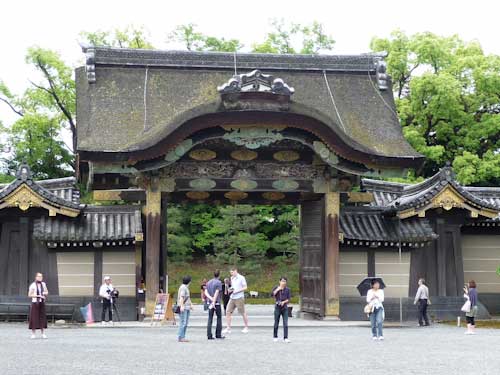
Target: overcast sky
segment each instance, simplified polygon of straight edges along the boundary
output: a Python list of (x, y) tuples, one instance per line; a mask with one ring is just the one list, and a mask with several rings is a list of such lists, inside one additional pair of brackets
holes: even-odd
[[(178, 24), (196, 23), (202, 33), (229, 38), (239, 38), (248, 48), (254, 41), (262, 41), (272, 18), (283, 18), (287, 21), (306, 24), (316, 20), (322, 23), (336, 41), (334, 53), (343, 54), (368, 52), (370, 39), (374, 36), (388, 36), (392, 30), (399, 28), (409, 33), (430, 31), (443, 35), (459, 34), (465, 40), (478, 39), (487, 53), (500, 54), (499, 29), (500, 2), (492, 0), (458, 1), (422, 0), (418, 1), (396, 0), (375, 1), (335, 0), (310, 0), (298, 1), (266, 0), (241, 1), (235, 0), (139, 0), (87, 0), (83, 1), (35, 0), (7, 0), (2, 2), (0, 10), (0, 77), (14, 92), (21, 92), (28, 84), (28, 79), (34, 75), (24, 63), (26, 48), (35, 45), (56, 50), (73, 66), (78, 66), (82, 60), (82, 55), (78, 42), (79, 31), (109, 30), (129, 25), (144, 26), (149, 30), (153, 43), (160, 48), (166, 48), (166, 35)], [(13, 118), (2, 103), (0, 103), (0, 119), (5, 123), (11, 122)]]

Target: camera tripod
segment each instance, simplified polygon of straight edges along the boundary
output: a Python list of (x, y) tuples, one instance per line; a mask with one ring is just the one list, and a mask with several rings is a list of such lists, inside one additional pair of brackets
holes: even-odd
[(115, 298), (111, 298), (110, 301), (111, 307), (111, 311), (113, 311), (113, 314), (116, 314), (117, 320), (117, 321), (121, 323), (121, 321), (118, 309), (115, 302)]

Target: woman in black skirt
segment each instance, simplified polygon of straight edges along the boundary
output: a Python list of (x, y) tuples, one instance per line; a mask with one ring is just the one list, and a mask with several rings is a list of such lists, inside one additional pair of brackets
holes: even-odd
[(48, 290), (46, 285), (43, 281), (43, 277), (42, 273), (37, 273), (35, 280), (30, 286), (28, 295), (32, 300), (30, 311), (29, 323), (29, 327), (32, 331), (31, 339), (36, 338), (35, 334), (37, 329), (40, 329), (42, 334), (42, 338), (45, 339), (48, 337), (44, 334), (44, 331), (47, 327), (47, 323), (45, 305), (45, 299), (48, 294)]

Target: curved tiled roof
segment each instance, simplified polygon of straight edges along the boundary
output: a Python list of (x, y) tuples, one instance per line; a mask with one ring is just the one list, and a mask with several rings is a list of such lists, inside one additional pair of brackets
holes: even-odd
[[(365, 54), (352, 56), (310, 55), (236, 54), (236, 68), (239, 73), (247, 73), (257, 68), (265, 74), (271, 73), (296, 89), (287, 108), (269, 108), (269, 101), (245, 102), (245, 111), (234, 111), (225, 107), (217, 88), (233, 76), (235, 68), (235, 55), (231, 53), (165, 51), (89, 47), (85, 49), (87, 56), (86, 66), (76, 69), (78, 140), (78, 150), (90, 160), (105, 153), (115, 161), (142, 160), (160, 157), (158, 150), (165, 152), (190, 135), (189, 130), (199, 125), (196, 121), (201, 120), (204, 126), (215, 126), (229, 120), (226, 113), (253, 115), (262, 120), (263, 112), (274, 121), (277, 115), (282, 124), (294, 121), (305, 127), (306, 120), (310, 120), (308, 127), (320, 131), (318, 124), (325, 128), (319, 136), (339, 151), (345, 158), (377, 168), (391, 169), (421, 166), (424, 157), (414, 150), (404, 138), (396, 112), (390, 81), (383, 71), (380, 56)], [(212, 119), (213, 125), (206, 123)], [(252, 121), (245, 118), (240, 121)]]
[(140, 208), (136, 206), (95, 206), (91, 207), (86, 207), (77, 218), (42, 217), (34, 221), (34, 238), (44, 241), (53, 242), (72, 242), (103, 241), (134, 240), (138, 234), (142, 234), (141, 213)]
[(426, 219), (416, 218), (410, 218), (405, 220), (401, 220), (396, 217), (387, 217), (382, 210), (371, 209), (366, 207), (350, 209), (346, 208), (341, 212), (340, 219), (340, 229), (346, 239), (372, 242), (379, 246), (378, 242), (393, 242), (391, 243), (406, 242), (411, 243), (426, 242), (434, 239), (438, 237), (433, 231), (429, 223)]
[(471, 204), (481, 208), (486, 208), (494, 210), (500, 210), (500, 188), (486, 188), (464, 187), (457, 182), (452, 171), (451, 167), (444, 167), (438, 173), (422, 182), (417, 184), (408, 184), (366, 179), (362, 180), (363, 188), (374, 194), (374, 201), (371, 205), (377, 207), (381, 207), (393, 209), (400, 211), (406, 210), (412, 208), (423, 207), (430, 203), (435, 196), (448, 186), (451, 186)]
[(75, 210), (80, 210), (81, 206), (73, 201), (73, 199), (69, 200), (59, 196), (47, 189), (41, 184), (33, 180), (29, 166), (25, 165), (21, 165), (16, 175), (16, 179), (8, 185), (4, 186), (2, 190), (0, 190), (0, 203), (7, 198), (24, 184), (34, 192), (50, 203), (57, 207), (63, 207)]

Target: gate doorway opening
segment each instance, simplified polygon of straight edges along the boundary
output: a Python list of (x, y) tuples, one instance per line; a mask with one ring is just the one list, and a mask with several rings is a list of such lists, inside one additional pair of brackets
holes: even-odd
[(206, 203), (190, 202), (186, 203), (168, 203), (167, 208), (167, 229), (166, 233), (167, 249), (166, 261), (162, 258), (168, 278), (164, 283), (170, 294), (175, 295), (184, 275), (192, 276), (192, 294), (198, 301), (203, 280), (212, 279), (214, 270), (218, 269), (221, 273), (220, 280), (230, 279), (229, 269), (235, 265), (241, 274), (246, 277), (248, 285), (246, 296), (250, 303), (265, 304), (272, 303), (271, 292), (281, 276), (286, 277), (293, 296), (293, 303), (298, 305), (300, 292), (299, 277), (300, 229), (299, 206), (290, 204), (270, 204), (266, 205)]

